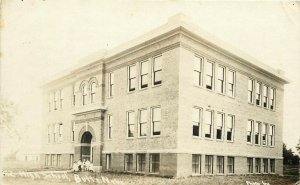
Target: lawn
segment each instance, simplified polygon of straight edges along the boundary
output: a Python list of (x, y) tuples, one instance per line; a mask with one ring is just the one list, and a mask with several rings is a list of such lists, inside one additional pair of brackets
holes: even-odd
[(37, 169), (33, 169), (34, 172), (20, 174), (17, 174), (16, 177), (3, 176), (2, 179), (1, 185), (43, 185), (48, 184), (69, 185), (76, 184), (80, 185), (103, 184), (107, 184), (111, 185), (115, 184), (134, 185), (157, 185), (161, 184), (178, 185), (224, 185), (236, 185), (234, 184), (243, 185), (243, 184), (247, 185), (247, 181), (253, 183), (250, 185), (263, 185), (263, 183), (271, 185), (291, 185), (296, 183), (299, 179), (299, 168), (296, 166), (284, 166), (284, 176), (272, 175), (250, 175), (220, 176), (202, 176), (198, 177), (178, 178), (165, 178), (149, 176), (139, 175), (135, 175), (118, 173), (91, 173), (83, 172), (74, 174), (74, 173), (67, 172), (50, 171), (43, 173), (37, 172)]

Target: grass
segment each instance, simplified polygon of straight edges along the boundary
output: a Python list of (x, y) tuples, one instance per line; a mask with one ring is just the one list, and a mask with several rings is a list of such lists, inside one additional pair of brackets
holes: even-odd
[[(85, 184), (89, 185), (94, 184), (114, 184), (112, 180), (116, 180), (121, 183), (125, 185), (159, 185), (161, 184), (174, 185), (224, 185), (247, 184), (246, 181), (252, 182), (256, 182), (262, 184), (262, 182), (267, 183), (271, 185), (291, 185), (296, 183), (299, 179), (299, 168), (296, 166), (284, 166), (284, 176), (272, 175), (245, 175), (223, 176), (202, 176), (198, 177), (178, 178), (165, 178), (149, 176), (118, 173), (91, 173), (83, 172), (75, 174), (71, 173), (66, 174), (67, 179), (48, 178), (37, 178), (33, 180), (29, 177), (3, 177), (0, 184), (7, 185), (43, 185), (47, 184), (70, 185), (76, 184), (81, 185)], [(87, 176), (91, 176), (95, 180), (97, 177), (101, 183), (92, 182), (83, 182)], [(79, 181), (77, 176), (84, 177), (79, 180), (82, 182), (76, 183), (76, 178), (78, 182)], [(32, 171), (38, 171), (35, 167)], [(110, 180), (105, 183), (105, 179)], [(15, 168), (14, 171), (18, 171)], [(104, 180), (103, 182), (102, 177)]]

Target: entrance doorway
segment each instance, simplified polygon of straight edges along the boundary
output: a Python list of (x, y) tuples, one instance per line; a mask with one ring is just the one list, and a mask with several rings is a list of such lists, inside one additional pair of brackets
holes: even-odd
[(83, 136), (82, 134), (81, 143), (81, 159), (83, 160), (87, 160), (92, 161), (91, 153), (92, 153), (91, 147), (92, 135), (91, 133), (87, 131), (88, 132), (84, 132)]

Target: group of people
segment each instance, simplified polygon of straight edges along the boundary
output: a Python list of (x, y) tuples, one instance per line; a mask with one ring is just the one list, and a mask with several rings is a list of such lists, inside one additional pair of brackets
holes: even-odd
[(92, 163), (88, 160), (84, 159), (82, 162), (80, 158), (77, 162), (75, 160), (73, 164), (73, 169), (71, 169), (75, 172), (84, 171), (88, 171), (93, 172), (93, 163)]

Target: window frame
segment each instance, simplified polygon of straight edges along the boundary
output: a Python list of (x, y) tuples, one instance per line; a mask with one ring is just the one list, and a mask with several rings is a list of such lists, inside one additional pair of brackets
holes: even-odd
[(225, 169), (224, 171), (225, 157), (223, 156), (217, 156), (216, 161), (217, 174), (224, 174), (224, 173)]
[[(149, 68), (150, 64), (149, 63), (149, 59), (145, 59), (147, 60), (140, 61), (139, 64), (140, 67), (139, 72), (139, 89), (147, 89), (149, 86)], [(143, 64), (146, 63), (147, 67), (145, 75), (143, 72)], [(147, 78), (146, 79), (146, 84), (143, 83), (143, 77)]]
[[(227, 156), (227, 173), (230, 174), (234, 174), (235, 172), (235, 158), (232, 156)], [(232, 159), (232, 164), (229, 163), (230, 160), (228, 159)], [(232, 168), (232, 171), (229, 169)]]
[(214, 162), (214, 156), (212, 155), (205, 155), (205, 174), (213, 174), (214, 168), (214, 164), (213, 166)]
[(124, 156), (124, 171), (127, 172), (132, 172), (134, 171), (134, 167), (133, 160), (134, 162), (133, 158), (133, 154), (131, 153), (126, 153)]
[[(246, 142), (249, 144), (253, 144), (254, 142), (253, 143), (254, 128), (254, 120), (248, 119), (247, 122), (247, 137)], [(248, 141), (248, 135), (249, 137), (248, 133), (250, 132), (250, 141)], [(251, 129), (250, 131), (248, 130), (249, 126), (249, 122), (250, 123)]]
[[(268, 123), (262, 123), (261, 128), (261, 143), (263, 146), (267, 146), (268, 144)], [(264, 132), (265, 130), (265, 134)]]
[(60, 143), (63, 142), (63, 123), (59, 123), (58, 126), (58, 140)]
[[(268, 135), (268, 144), (270, 147), (274, 147), (275, 145), (275, 125), (273, 124), (269, 124)], [(272, 132), (272, 135), (270, 135), (270, 132)], [(272, 136), (271, 138), (269, 137)]]
[[(161, 157), (159, 153), (150, 153), (149, 156), (149, 173), (153, 174), (157, 174), (160, 173), (160, 165)], [(153, 166), (154, 164), (158, 166), (155, 167), (157, 167), (157, 171), (155, 170), (153, 170)], [(153, 163), (153, 158), (154, 156), (158, 157), (158, 160), (155, 160)]]
[[(218, 65), (217, 68), (217, 92), (221, 94), (225, 94), (226, 90), (225, 82), (226, 80), (226, 68), (224, 66), (220, 65)], [(223, 78), (222, 76), (223, 79), (218, 78), (220, 77), (219, 74), (220, 76), (219, 71), (220, 73), (219, 69), (222, 69), (223, 71)], [(221, 84), (221, 89), (219, 89), (219, 85)]]
[[(218, 140), (224, 140), (224, 134), (225, 118), (225, 113), (221, 112), (217, 112), (215, 122), (215, 139)], [(218, 129), (220, 125), (219, 126), (218, 121), (221, 121), (221, 138), (218, 138)], [(221, 120), (217, 119), (219, 118), (219, 115), (221, 115)], [(227, 138), (226, 139), (227, 141)]]
[(136, 172), (141, 173), (145, 173), (146, 171), (146, 153), (137, 153), (136, 156)]
[(82, 105), (87, 105), (87, 100), (88, 102), (87, 98), (88, 99), (87, 95), (88, 97), (88, 88), (87, 84), (84, 84), (82, 87)]
[[(139, 109), (138, 112), (138, 137), (142, 138), (143, 137), (147, 137), (148, 133), (147, 134), (148, 126), (147, 128), (148, 124), (148, 112), (147, 108), (141, 108), (143, 109)], [(147, 122), (140, 122), (142, 121), (141, 118), (142, 118), (141, 115), (142, 111), (145, 111), (146, 113), (146, 119), (145, 121)], [(145, 126), (145, 131), (146, 131), (145, 135), (143, 135), (141, 134), (142, 128), (142, 126)]]
[[(193, 175), (197, 175), (202, 173), (201, 167), (202, 161), (201, 162), (202, 156), (201, 154), (192, 154), (192, 173)], [(193, 160), (196, 159), (198, 160)]]
[(255, 173), (261, 173), (261, 158), (255, 158)]
[[(255, 80), (251, 78), (249, 78), (248, 80), (248, 96), (247, 94), (248, 99), (248, 103), (254, 104), (254, 103), (255, 95), (254, 97), (255, 93), (254, 90), (255, 92)], [(251, 82), (251, 91), (249, 88), (249, 82)], [(249, 102), (249, 97), (252, 97), (251, 98)], [(249, 96), (250, 93), (252, 95), (250, 96)]]
[[(193, 137), (201, 137), (203, 135), (201, 134), (202, 133), (201, 130), (202, 130), (202, 116), (203, 116), (203, 109), (199, 107), (195, 106), (193, 107), (193, 114), (194, 114), (194, 111), (197, 110), (199, 115), (198, 115), (199, 117), (198, 118), (200, 119), (197, 121), (196, 120), (192, 120), (193, 125), (192, 125), (192, 135)], [(196, 126), (196, 127), (198, 127), (198, 135), (194, 135), (195, 131), (194, 130), (195, 128), (194, 127)], [(194, 119), (194, 115), (193, 115), (193, 119)]]
[[(96, 98), (95, 100), (96, 96), (96, 90), (97, 86), (96, 82), (92, 82), (90, 85), (90, 103), (95, 103), (95, 102)], [(94, 84), (94, 88), (93, 86)]]
[[(194, 79), (193, 80), (193, 84), (197, 86), (202, 87), (203, 85), (203, 75), (204, 67), (203, 69), (204, 63), (204, 57), (201, 57), (196, 55), (194, 56), (193, 65), (194, 65), (193, 68)], [(199, 66), (194, 64), (197, 62), (200, 62), (199, 69), (196, 69), (196, 66)], [(196, 75), (198, 79), (197, 80), (198, 83), (195, 82), (195, 81)]]
[[(258, 81), (256, 81), (255, 84), (255, 105), (257, 106), (261, 106), (262, 104), (262, 83)], [(259, 103), (257, 102), (258, 100), (259, 102)]]
[[(163, 68), (162, 55), (156, 55), (158, 56), (154, 56), (152, 59), (152, 85), (154, 86), (158, 86), (162, 84), (162, 74)], [(155, 70), (155, 62), (157, 58), (160, 58), (161, 62), (161, 66), (160, 66), (161, 68), (157, 70)], [(161, 80), (156, 81), (156, 74), (159, 74), (157, 73), (161, 73)]]
[(114, 72), (110, 72), (109, 74), (108, 72), (108, 85), (109, 83), (108, 88), (108, 97), (113, 97), (114, 95), (114, 84), (115, 86), (114, 81), (115, 81), (114, 78)]
[[(126, 120), (127, 126), (127, 133), (126, 135), (127, 139), (132, 138), (136, 137), (135, 136), (135, 122), (136, 124), (135, 115), (135, 111), (130, 110), (132, 111), (127, 111), (126, 113), (127, 117), (126, 118), (127, 122)], [(133, 123), (130, 124), (129, 122), (130, 120), (130, 115), (131, 113), (133, 117), (132, 120), (133, 118)], [(132, 136), (130, 136), (130, 131), (129, 133), (130, 129), (130, 126), (133, 125)]]
[[(161, 106), (154, 106), (156, 107), (151, 107), (151, 137), (160, 137), (161, 135), (161, 125), (162, 125), (161, 121), (162, 117), (161, 114), (162, 116), (161, 112), (162, 114)], [(154, 109), (160, 109), (160, 121), (154, 121), (153, 118)], [(155, 126), (154, 128), (155, 123), (158, 123), (159, 124), (159, 128), (160, 128), (159, 134), (154, 134), (154, 130)]]
[(270, 89), (270, 92), (269, 97), (270, 95), (269, 102), (270, 100), (269, 105), (270, 110), (271, 110), (275, 111), (276, 107), (276, 89), (272, 87), (268, 88)]
[(106, 161), (105, 165), (106, 163), (105, 168), (106, 170), (110, 170), (111, 168), (111, 158), (112, 160), (111, 156), (112, 158), (111, 154), (106, 154), (105, 157)]
[(113, 116), (110, 114), (108, 114), (107, 117), (107, 136), (108, 140), (111, 140), (112, 138), (112, 130), (113, 120)]
[(248, 157), (247, 160), (247, 173), (249, 174), (253, 174), (253, 158)]
[[(204, 63), (205, 63), (204, 67), (205, 73), (205, 88), (208, 90), (213, 91), (214, 89), (214, 78), (215, 72), (214, 70), (215, 66), (215, 62), (214, 62), (210, 60), (206, 59)], [(210, 63), (211, 65), (211, 74), (208, 74), (208, 68), (207, 64)], [(211, 85), (210, 89), (207, 83), (208, 81), (208, 77), (209, 79), (211, 84), (209, 85)]]
[[(127, 90), (128, 92), (132, 92), (136, 91), (137, 77), (137, 72), (136, 63), (129, 65), (128, 66), (128, 83), (127, 81), (128, 85)], [(134, 74), (133, 78), (132, 76), (131, 78), (131, 68), (133, 68)], [(133, 87), (131, 86), (132, 84), (133, 86)]]
[[(204, 114), (203, 128), (204, 128), (203, 131), (203, 133), (204, 131), (203, 136), (208, 139), (212, 139), (213, 137), (213, 128), (214, 118), (214, 114), (213, 110), (207, 109), (206, 108), (205, 113), (208, 112), (210, 112), (211, 117), (210, 120), (210, 125), (208, 122), (206, 123), (207, 120), (208, 121), (206, 117), (206, 114)], [(206, 128), (209, 124), (210, 126), (210, 136), (208, 137), (206, 132)]]
[(262, 89), (262, 107), (268, 109), (269, 107), (269, 87), (265, 84), (263, 84)]
[[(229, 114), (227, 116), (226, 131), (226, 141), (229, 142), (233, 142), (234, 140), (234, 135), (235, 121), (235, 115)], [(229, 123), (228, 118), (231, 117), (232, 122), (232, 126), (231, 130), (232, 128), (231, 133), (231, 140), (228, 140), (228, 128), (229, 130), (228, 125)]]
[[(260, 145), (261, 143), (261, 122), (260, 121), (256, 121), (255, 123), (254, 130), (254, 144), (256, 145)], [(258, 139), (258, 142), (256, 142), (256, 139)], [(257, 127), (257, 131), (256, 129)]]
[[(236, 81), (236, 71), (232, 70), (233, 69), (228, 69), (227, 74), (227, 95), (230, 97), (234, 98), (236, 93), (235, 91)], [(232, 73), (232, 82), (229, 81), (230, 78), (229, 77), (230, 73)], [(231, 88), (229, 87), (232, 87), (232, 91), (230, 90)], [(228, 93), (232, 92), (231, 93), (231, 94)]]

